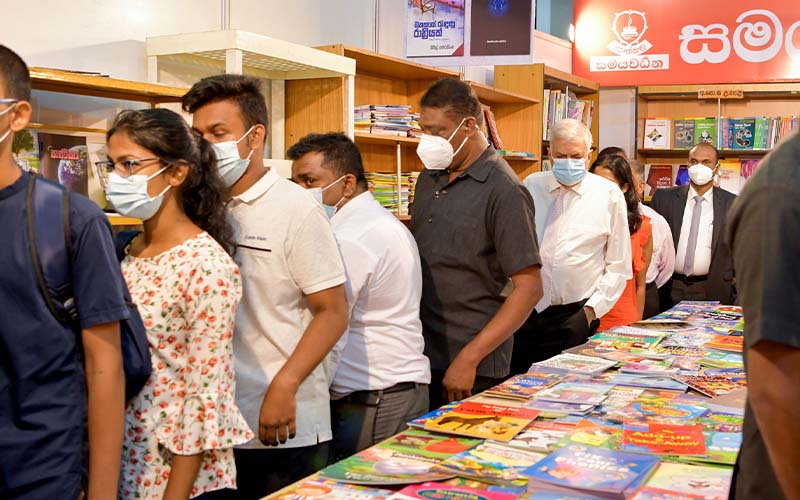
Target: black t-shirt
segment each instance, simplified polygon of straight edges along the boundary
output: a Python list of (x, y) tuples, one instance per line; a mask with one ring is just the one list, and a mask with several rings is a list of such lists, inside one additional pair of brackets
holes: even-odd
[[(512, 275), (528, 267), (541, 264), (535, 229), (534, 205), (530, 194), (505, 161), (500, 158), (492, 148), (488, 148), (478, 160), (450, 183), (448, 171), (423, 171), (417, 183), (411, 214), (411, 230), (417, 242), (421, 259), (423, 284), (420, 314), (425, 342), (425, 353), (429, 358), (433, 369), (446, 370), (460, 350), (474, 338), (494, 316), (504, 302), (503, 291)], [(510, 338), (479, 364), (476, 375), (496, 378), (508, 376), (513, 342)]]
[[(728, 214), (728, 236), (733, 255), (739, 297), (744, 310), (745, 328), (745, 361), (749, 349), (762, 339), (800, 349), (800, 329), (797, 324), (797, 310), (800, 300), (800, 202), (800, 135), (796, 134), (784, 142), (767, 157), (750, 180)], [(742, 448), (739, 456), (730, 497), (742, 500), (780, 500), (784, 497), (777, 482), (764, 442), (751, 408), (748, 403), (745, 417)]]
[[(80, 340), (72, 330), (59, 323), (50, 313), (38, 288), (27, 244), (25, 200), (29, 174), (23, 173), (20, 179), (0, 191), (0, 265), (2, 275), (0, 282), (0, 498), (30, 499), (53, 498), (74, 500), (78, 496), (85, 453), (86, 388)], [(73, 245), (73, 288), (81, 326), (86, 328), (129, 317), (122, 293), (124, 283), (114, 249), (111, 228), (106, 217), (95, 204), (83, 196), (72, 194), (70, 220)]]

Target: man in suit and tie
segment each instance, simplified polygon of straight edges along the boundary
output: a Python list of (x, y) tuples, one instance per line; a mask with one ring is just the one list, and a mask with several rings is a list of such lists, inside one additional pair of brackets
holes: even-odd
[(660, 288), (662, 307), (667, 308), (682, 300), (715, 300), (725, 304), (731, 304), (735, 302), (734, 273), (730, 250), (723, 237), (727, 211), (737, 196), (713, 185), (713, 179), (719, 168), (718, 152), (714, 146), (708, 143), (699, 143), (689, 151), (689, 168), (690, 184), (656, 191), (650, 206), (666, 219), (671, 229), (676, 246), (675, 270), (671, 285)]

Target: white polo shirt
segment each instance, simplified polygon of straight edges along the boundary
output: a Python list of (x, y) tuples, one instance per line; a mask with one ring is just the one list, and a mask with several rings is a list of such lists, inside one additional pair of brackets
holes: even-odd
[[(243, 296), (237, 311), (234, 344), (236, 379), (236, 401), (248, 424), (257, 431), (261, 404), (271, 381), (294, 351), (312, 318), (305, 296), (345, 283), (344, 267), (329, 222), (322, 208), (305, 190), (271, 170), (246, 192), (232, 199), (229, 208), (234, 220), (238, 247), (236, 258), (242, 274)], [(290, 448), (314, 445), (331, 439), (328, 383), (321, 363), (301, 385), (297, 394), (296, 423), (297, 435), (279, 447)], [(258, 439), (253, 439), (243, 448), (265, 448)]]
[(420, 257), (415, 240), (407, 228), (375, 200), (371, 193), (365, 192), (345, 204), (331, 219), (331, 225), (339, 244), (347, 275), (346, 289), (350, 314), (349, 329), (335, 350), (339, 359), (331, 387), (332, 392), (342, 395), (357, 391), (386, 389), (403, 382), (430, 383), (430, 362), (424, 354), (424, 339), (419, 315), (422, 285)]

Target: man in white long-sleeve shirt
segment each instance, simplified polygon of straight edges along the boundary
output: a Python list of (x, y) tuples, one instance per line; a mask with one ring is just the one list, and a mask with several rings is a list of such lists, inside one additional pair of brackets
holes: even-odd
[(344, 262), (347, 277), (346, 290), (350, 315), (349, 328), (334, 350), (329, 367), (334, 459), (342, 459), (404, 430), (407, 422), (425, 413), (428, 408), (428, 385), (431, 379), (430, 362), (423, 353), (424, 343), (420, 313), (422, 282), (420, 258), (415, 240), (407, 228), (393, 215), (381, 206), (367, 189), (362, 160), (358, 147), (342, 133), (310, 134), (288, 149), (288, 156), (292, 161), (292, 180), (313, 192), (328, 214)]
[[(652, 233), (653, 241), (653, 255), (646, 276), (646, 297), (643, 318), (649, 318), (670, 307), (668, 303), (660, 304), (659, 300), (660, 290), (670, 279), (674, 270), (676, 253), (671, 229), (665, 218), (644, 203), (640, 203), (640, 212), (651, 219), (653, 229)], [(645, 182), (644, 177), (644, 166), (635, 160), (630, 160), (634, 178), (634, 183), (640, 202), (644, 199)]]
[(551, 129), (550, 155), (553, 160), (553, 170), (531, 174), (523, 183), (531, 192), (536, 210), (536, 228), (540, 246), (544, 295), (527, 321), (516, 333), (511, 371), (518, 373), (526, 371), (532, 362), (545, 359), (584, 342), (598, 328), (599, 318), (610, 310), (622, 294), (627, 280), (632, 277), (631, 249), (625, 199), (617, 184), (585, 171), (593, 138), (587, 127), (579, 121), (568, 119), (556, 123)]

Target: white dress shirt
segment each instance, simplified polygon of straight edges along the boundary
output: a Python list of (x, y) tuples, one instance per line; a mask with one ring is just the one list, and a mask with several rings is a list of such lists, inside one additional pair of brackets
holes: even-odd
[(330, 390), (340, 396), (356, 391), (386, 389), (403, 382), (430, 383), (431, 376), (429, 359), (423, 354), (424, 342), (419, 314), (422, 287), (421, 264), (416, 242), (408, 229), (394, 216), (377, 202), (370, 192), (364, 192), (345, 204), (331, 219), (331, 224), (340, 248), (347, 275), (346, 291), (350, 313), (349, 329), (336, 348), (332, 368), (335, 372)]
[(671, 277), (675, 268), (675, 260), (676, 254), (671, 229), (665, 218), (647, 205), (640, 203), (639, 206), (641, 214), (650, 218), (652, 225), (653, 251), (652, 258), (646, 276), (646, 283), (655, 283), (658, 288), (664, 285)]
[[(236, 260), (241, 270), (244, 295), (237, 311), (234, 344), (236, 380), (236, 401), (249, 426), (258, 430), (258, 419), (263, 398), (272, 380), (293, 353), (312, 318), (305, 296), (343, 284), (345, 280), (343, 263), (327, 217), (319, 203), (300, 186), (280, 177), (272, 169), (245, 193), (233, 198), (229, 206), (235, 223), (237, 247)], [(279, 447), (290, 448), (314, 445), (331, 439), (328, 380), (320, 363), (300, 386), (296, 396), (296, 437)], [(249, 448), (265, 448), (257, 438), (242, 446)]]
[(537, 233), (543, 266), (541, 272), (545, 295), (535, 308), (540, 312), (550, 305), (564, 305), (588, 299), (585, 305), (593, 308), (597, 317), (601, 317), (609, 311), (620, 297), (628, 279), (632, 278), (631, 247), (625, 200), (622, 192), (615, 183), (590, 173), (577, 185), (563, 188), (550, 171), (531, 174), (523, 183), (530, 191), (534, 201)]
[(679, 238), (675, 262), (674, 272), (685, 275), (703, 276), (708, 274), (711, 261), (711, 251), (713, 231), (714, 212), (713, 205), (713, 189), (709, 189), (702, 197), (702, 209), (698, 231), (695, 257), (693, 270), (684, 269), (688, 241), (695, 202), (694, 198), (697, 194), (694, 188), (690, 185)]

